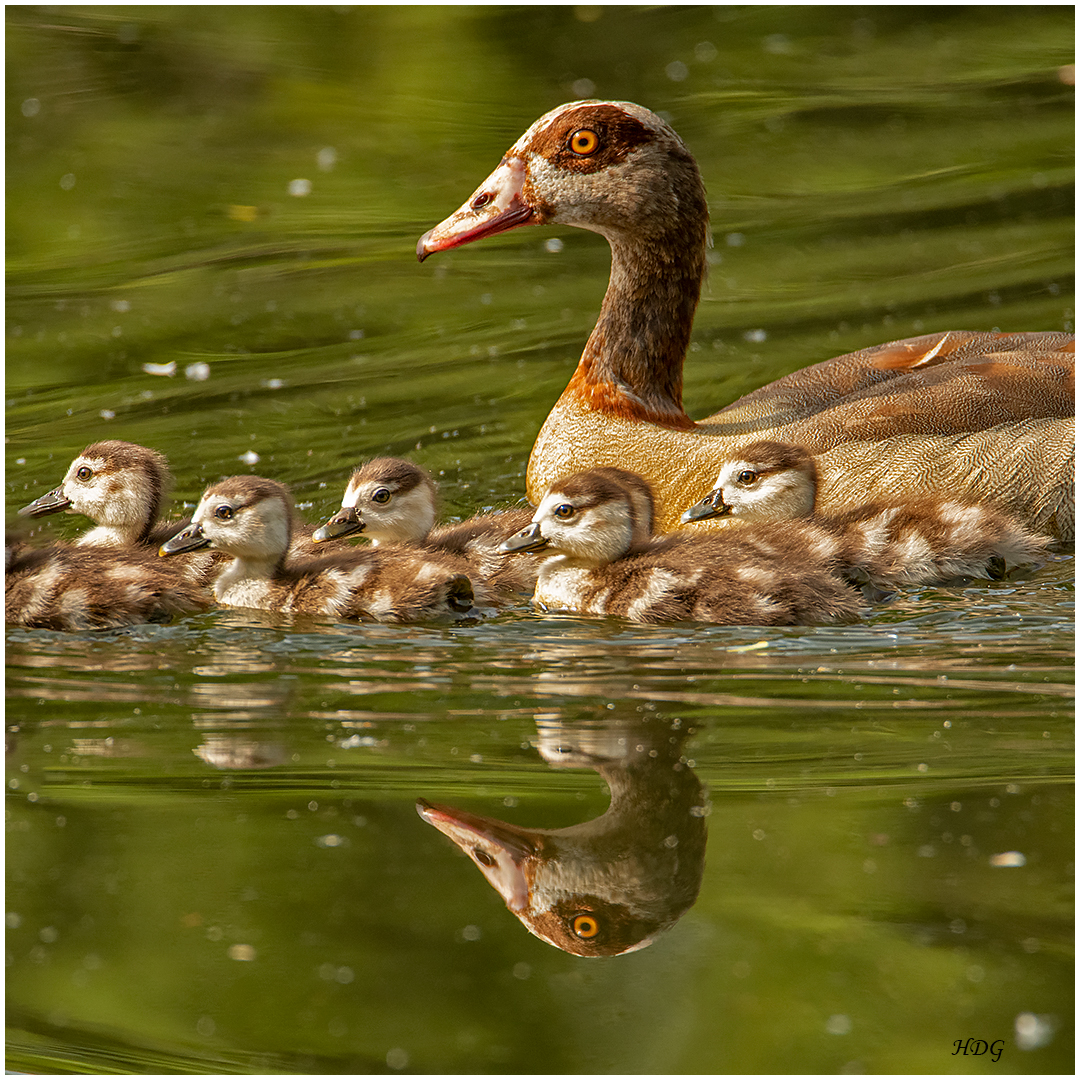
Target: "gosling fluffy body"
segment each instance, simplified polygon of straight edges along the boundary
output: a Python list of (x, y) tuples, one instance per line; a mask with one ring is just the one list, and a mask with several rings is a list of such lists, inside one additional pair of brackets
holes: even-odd
[(319, 543), (329, 539), (361, 534), (369, 539), (373, 547), (385, 548), (403, 544), (468, 576), (473, 581), (478, 604), (496, 604), (533, 591), (540, 561), (529, 556), (507, 561), (498, 550), (501, 543), (530, 522), (533, 512), (531, 506), (479, 515), (458, 523), (437, 526), (438, 490), (429, 473), (409, 460), (380, 456), (363, 464), (352, 473), (342, 500), (342, 509), (315, 531), (313, 539)]
[(864, 574), (872, 584), (881, 586), (941, 584), (959, 579), (1001, 577), (1005, 567), (1037, 563), (1044, 559), (1052, 540), (1031, 532), (1010, 515), (988, 505), (968, 504), (941, 496), (926, 496), (892, 505), (875, 502), (825, 514), (815, 512), (817, 470), (813, 456), (800, 446), (760, 440), (748, 445), (722, 466), (712, 493), (682, 515), (685, 522), (725, 515), (761, 527), (785, 521), (784, 532), (796, 521), (809, 522), (826, 531), (833, 540), (836, 560), (846, 571)]
[(235, 476), (208, 487), (187, 528), (162, 547), (162, 554), (170, 555), (208, 545), (233, 557), (214, 582), (214, 595), (222, 605), (291, 613), (310, 613), (338, 618), (398, 623), (460, 616), (472, 612), (472, 588), (469, 578), (413, 553), (366, 550), (337, 551), (322, 558), (286, 560), (294, 522), (293, 499), (283, 484), (253, 476)]
[(178, 567), (163, 564), (149, 549), (128, 548), (121, 552), (92, 546), (54, 545), (43, 548), (8, 547), (5, 581), (5, 618), (9, 625), (67, 631), (115, 629), (135, 624), (168, 622), (172, 617), (200, 612), (211, 606), (208, 592), (193, 581)]
[(836, 574), (829, 538), (811, 526), (797, 526), (779, 535), (739, 533), (697, 536), (686, 534), (652, 535), (653, 497), (648, 485), (640, 476), (617, 468), (595, 468), (552, 484), (542, 499), (530, 526), (504, 544), (505, 551), (532, 550), (544, 554), (533, 601), (544, 610), (617, 615), (639, 622), (652, 623), (689, 619), (731, 625), (794, 625), (854, 618), (860, 607), (859, 595)]

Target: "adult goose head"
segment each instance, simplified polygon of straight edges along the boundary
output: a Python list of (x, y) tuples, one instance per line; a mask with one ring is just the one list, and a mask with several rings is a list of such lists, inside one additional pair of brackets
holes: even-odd
[[(595, 465), (626, 466), (645, 476), (656, 490), (659, 530), (676, 528), (681, 507), (700, 498), (721, 462), (733, 449), (755, 438), (800, 443), (815, 453), (849, 441), (875, 441), (911, 431), (942, 438), (1031, 417), (1072, 416), (1073, 338), (1065, 333), (1018, 334), (946, 332), (888, 343), (813, 365), (768, 385), (695, 425), (682, 407), (682, 369), (705, 267), (709, 211), (695, 160), (671, 127), (649, 110), (628, 102), (581, 101), (559, 106), (532, 124), (462, 207), (419, 239), (418, 258), (526, 225), (567, 224), (602, 233), (612, 248), (611, 277), (598, 319), (574, 375), (539, 433), (529, 463), (527, 485), (530, 501), (537, 502), (550, 482)], [(880, 490), (869, 482), (862, 497), (874, 498)]]

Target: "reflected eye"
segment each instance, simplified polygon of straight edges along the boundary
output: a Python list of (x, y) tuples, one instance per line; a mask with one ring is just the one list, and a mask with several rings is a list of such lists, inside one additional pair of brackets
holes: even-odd
[(216, 507), (214, 511), (215, 517), (221, 520), (227, 521), (232, 519), (234, 516), (234, 509), (225, 503)]
[(593, 915), (584, 913), (574, 916), (571, 925), (574, 934), (578, 937), (585, 940), (590, 940), (598, 935), (600, 928), (598, 921)]
[(81, 465), (76, 471), (76, 477), (81, 480), (85, 481), (90, 479), (93, 475), (93, 471), (88, 465)]
[(496, 862), (494, 858), (481, 848), (474, 848), (472, 853), (477, 862), (486, 867), (494, 866)]
[(491, 193), (487, 192), (482, 192), (472, 201), (471, 206), (472, 209), (477, 210), (481, 209), (489, 203), (490, 203), (493, 197)]
[(758, 474), (752, 470), (743, 470), (737, 474), (736, 480), (740, 485), (749, 486), (756, 482), (758, 478)]
[(389, 502), (392, 496), (390, 491), (385, 488), (379, 488), (372, 493), (371, 498), (372, 501), (378, 504), (385, 504)]
[(599, 148), (600, 140), (596, 132), (589, 129), (581, 129), (571, 136), (568, 144), (571, 152), (579, 156), (587, 156), (593, 154)]
[(564, 520), (568, 519), (573, 516), (575, 509), (571, 504), (562, 504), (555, 508), (553, 512), (555, 517)]

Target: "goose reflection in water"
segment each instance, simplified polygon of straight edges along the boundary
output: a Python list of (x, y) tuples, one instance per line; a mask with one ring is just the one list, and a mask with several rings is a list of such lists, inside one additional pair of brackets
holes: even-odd
[(539, 721), (539, 753), (553, 768), (592, 768), (610, 787), (611, 802), (607, 812), (593, 820), (561, 829), (530, 829), (420, 799), (416, 806), (421, 817), (446, 835), (469, 856), (530, 932), (560, 949), (581, 956), (612, 956), (644, 948), (670, 927), (691, 907), (698, 895), (705, 863), (707, 797), (703, 786), (680, 753), (688, 732), (671, 721), (636, 719), (632, 721), (568, 725)]

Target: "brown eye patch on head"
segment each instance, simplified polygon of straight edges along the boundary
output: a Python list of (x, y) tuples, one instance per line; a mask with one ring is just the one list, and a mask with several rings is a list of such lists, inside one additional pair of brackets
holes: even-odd
[(616, 106), (606, 105), (591, 105), (571, 110), (561, 116), (535, 137), (530, 148), (560, 167), (577, 172), (591, 173), (621, 162), (636, 148), (654, 140), (655, 136), (639, 121)]

